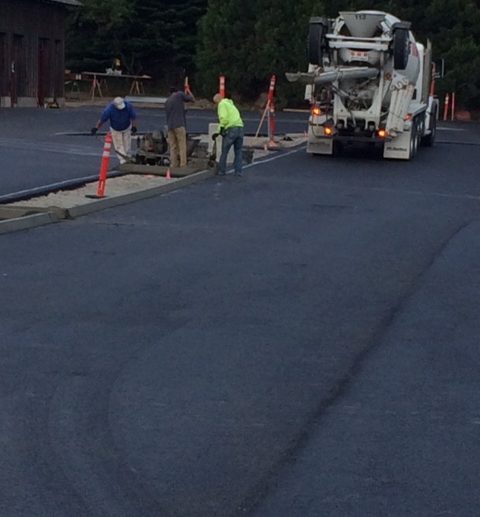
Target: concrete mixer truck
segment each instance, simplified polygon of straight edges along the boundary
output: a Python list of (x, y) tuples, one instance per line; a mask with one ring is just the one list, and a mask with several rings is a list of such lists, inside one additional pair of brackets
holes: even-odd
[(434, 78), (430, 42), (425, 46), (415, 41), (409, 22), (405, 22), (386, 12), (366, 11), (340, 12), (336, 20), (316, 17), (310, 19), (308, 41), (308, 58), (310, 63), (308, 72), (286, 73), (287, 80), (306, 84), (306, 96), (311, 102), (308, 130), (307, 153), (331, 156), (348, 144), (378, 145), (383, 147), (383, 157), (408, 160), (413, 158), (421, 144), (430, 146), (434, 144), (439, 107), (433, 91)]

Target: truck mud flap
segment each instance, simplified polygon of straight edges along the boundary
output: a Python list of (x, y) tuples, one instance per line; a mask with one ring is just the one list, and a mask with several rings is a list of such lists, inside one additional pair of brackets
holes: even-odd
[(383, 157), (390, 159), (398, 159), (407, 160), (411, 159), (411, 152), (410, 148), (411, 144), (411, 131), (406, 131), (395, 138), (393, 140), (385, 142), (384, 146)]
[(316, 138), (314, 139), (309, 139), (307, 143), (307, 153), (315, 155), (333, 155), (334, 147), (334, 141), (330, 138)]

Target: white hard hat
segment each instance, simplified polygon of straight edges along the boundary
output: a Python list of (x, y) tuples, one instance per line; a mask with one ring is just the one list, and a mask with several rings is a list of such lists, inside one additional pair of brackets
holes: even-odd
[(123, 98), (121, 97), (116, 97), (113, 101), (114, 106), (118, 109), (122, 111), (125, 107), (125, 103)]

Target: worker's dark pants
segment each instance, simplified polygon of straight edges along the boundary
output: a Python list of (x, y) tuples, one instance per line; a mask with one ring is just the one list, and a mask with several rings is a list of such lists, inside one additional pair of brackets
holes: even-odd
[(233, 127), (226, 130), (222, 140), (222, 151), (219, 163), (219, 174), (225, 174), (227, 166), (227, 159), (229, 150), (233, 145), (234, 153), (234, 172), (237, 176), (242, 174), (242, 151), (244, 134), (243, 127)]

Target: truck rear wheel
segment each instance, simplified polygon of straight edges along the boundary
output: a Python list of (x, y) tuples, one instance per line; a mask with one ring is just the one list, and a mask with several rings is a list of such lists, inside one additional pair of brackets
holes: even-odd
[(308, 57), (309, 63), (316, 65), (322, 65), (323, 54), (325, 43), (325, 35), (327, 31), (327, 26), (324, 18), (312, 18), (309, 25), (308, 46)]
[(410, 131), (409, 154), (409, 158), (410, 160), (414, 158), (417, 152), (418, 148), (419, 140), (418, 125), (418, 121), (414, 119), (412, 122), (412, 126)]
[(437, 112), (436, 108), (434, 108), (431, 115), (430, 120), (430, 133), (423, 138), (422, 140), (422, 144), (427, 147), (432, 147), (434, 144), (436, 136), (437, 116)]
[(403, 28), (398, 28), (394, 30), (393, 46), (394, 68), (398, 70), (404, 70), (407, 66), (409, 56), (410, 52), (410, 48), (409, 31)]

